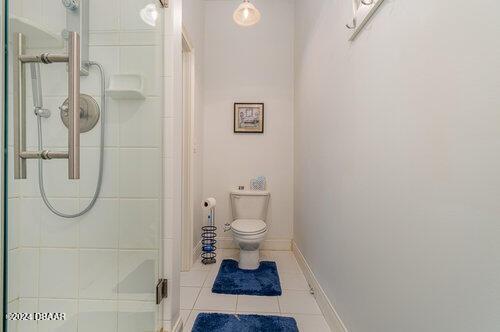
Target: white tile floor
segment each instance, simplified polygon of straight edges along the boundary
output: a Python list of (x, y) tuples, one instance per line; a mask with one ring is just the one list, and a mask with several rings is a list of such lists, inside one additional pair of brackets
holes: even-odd
[(230, 258), (237, 259), (238, 255), (238, 250), (218, 250), (218, 260), (216, 264), (204, 266), (200, 261), (195, 263), (190, 272), (181, 272), (181, 313), (185, 326), (184, 332), (191, 331), (196, 317), (200, 312), (207, 312), (280, 315), (296, 318), (300, 332), (329, 332), (330, 330), (314, 298), (309, 292), (309, 287), (292, 252), (288, 251), (261, 251), (261, 260), (276, 261), (283, 292), (282, 296), (276, 297), (269, 297), (215, 294), (210, 291), (216, 277), (222, 260)]

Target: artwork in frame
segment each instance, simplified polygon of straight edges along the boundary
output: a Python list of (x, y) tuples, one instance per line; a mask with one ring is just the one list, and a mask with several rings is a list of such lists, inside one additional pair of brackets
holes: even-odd
[(234, 103), (234, 133), (264, 133), (264, 103)]

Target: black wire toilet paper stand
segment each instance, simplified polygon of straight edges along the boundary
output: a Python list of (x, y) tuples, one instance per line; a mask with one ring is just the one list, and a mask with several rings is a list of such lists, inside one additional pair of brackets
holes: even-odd
[(202, 251), (201, 255), (202, 259), (202, 263), (206, 265), (216, 263), (216, 248), (217, 250), (216, 243), (217, 243), (216, 236), (216, 232), (217, 228), (215, 225), (215, 208), (211, 208), (209, 211), (207, 219), (208, 219), (208, 225), (202, 227), (202, 231), (201, 235), (202, 239), (201, 241), (202, 247)]

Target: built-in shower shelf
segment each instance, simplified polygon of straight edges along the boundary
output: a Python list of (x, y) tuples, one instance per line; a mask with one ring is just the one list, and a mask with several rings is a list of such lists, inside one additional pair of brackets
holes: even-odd
[(55, 33), (46, 27), (33, 21), (26, 18), (10, 15), (10, 21), (11, 25), (10, 26), (11, 31), (15, 33), (21, 33), (25, 35), (26, 39), (26, 48), (41, 48), (45, 49), (49, 48), (63, 48), (64, 44), (62, 36)]
[(107, 94), (114, 99), (145, 99), (143, 78), (142, 75), (134, 74), (118, 74), (114, 75), (111, 75), (108, 89), (107, 90)]

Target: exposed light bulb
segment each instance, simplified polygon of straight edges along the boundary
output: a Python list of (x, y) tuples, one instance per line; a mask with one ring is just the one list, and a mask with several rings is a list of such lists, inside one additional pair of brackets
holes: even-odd
[(154, 27), (158, 18), (158, 12), (157, 8), (155, 4), (148, 4), (143, 8), (141, 9), (139, 14), (140, 14), (141, 19), (147, 24)]
[(249, 2), (249, 0), (243, 0), (243, 2), (235, 11), (233, 15), (233, 19), (238, 25), (245, 26), (251, 26), (259, 22), (261, 17), (260, 13), (254, 5)]

